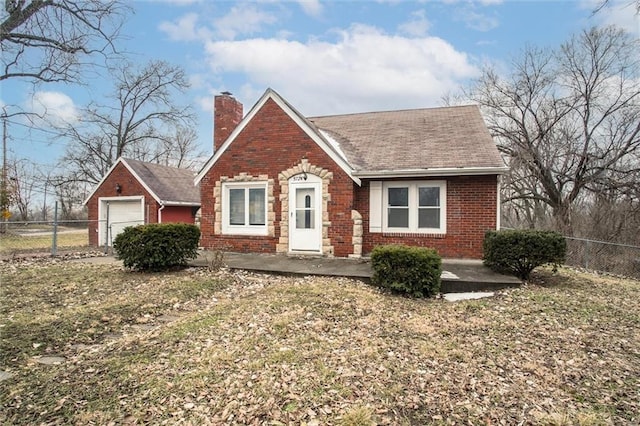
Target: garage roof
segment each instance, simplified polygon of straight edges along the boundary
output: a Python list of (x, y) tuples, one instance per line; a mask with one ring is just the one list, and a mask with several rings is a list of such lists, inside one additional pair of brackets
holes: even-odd
[(165, 205), (177, 205), (200, 206), (200, 194), (199, 187), (193, 184), (195, 174), (190, 170), (156, 164), (120, 157), (106, 174), (86, 200), (85, 205), (93, 195), (115, 168), (121, 163), (160, 204)]

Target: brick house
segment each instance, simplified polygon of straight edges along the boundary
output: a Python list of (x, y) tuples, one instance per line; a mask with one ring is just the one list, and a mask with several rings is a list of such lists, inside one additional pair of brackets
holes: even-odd
[(148, 223), (194, 223), (196, 214), (200, 206), (200, 195), (199, 188), (193, 184), (194, 175), (192, 171), (129, 159), (120, 157), (105, 175), (84, 203), (88, 208), (89, 230), (89, 245), (95, 246), (111, 245), (113, 240), (125, 227)]
[(201, 245), (206, 248), (243, 252), (305, 254), (345, 257), (357, 257), (368, 254), (375, 245), (397, 243), (435, 248), (445, 258), (481, 258), (484, 232), (499, 227), (499, 177), (507, 170), (476, 106), (466, 106), (311, 117), (304, 116), (272, 89), (268, 89), (244, 118), (242, 105), (228, 93), (216, 96), (214, 108), (214, 153), (194, 180), (201, 192)]

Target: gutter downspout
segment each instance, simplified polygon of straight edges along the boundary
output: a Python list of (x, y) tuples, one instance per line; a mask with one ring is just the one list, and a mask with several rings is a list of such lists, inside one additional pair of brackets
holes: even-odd
[(158, 210), (158, 223), (162, 223), (162, 211), (165, 207), (165, 205), (163, 203), (160, 208)]
[(498, 232), (501, 228), (501, 184), (502, 176), (498, 175), (500, 176), (497, 176), (497, 189), (496, 187), (497, 195), (496, 224), (496, 229)]

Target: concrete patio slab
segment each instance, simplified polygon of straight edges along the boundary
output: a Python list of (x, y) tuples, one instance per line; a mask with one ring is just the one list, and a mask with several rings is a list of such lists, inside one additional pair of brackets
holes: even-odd
[[(275, 254), (232, 253), (227, 251), (224, 255), (224, 264), (231, 269), (240, 269), (266, 273), (305, 275), (343, 276), (365, 280), (370, 280), (373, 274), (369, 259), (333, 258), (306, 256), (291, 256)], [(480, 260), (455, 259), (443, 259), (443, 267), (441, 293), (453, 293), (496, 290), (504, 288), (520, 286), (521, 281), (514, 277), (496, 273), (484, 266)], [(199, 257), (189, 264), (196, 266), (208, 266), (209, 259), (213, 259), (214, 255), (206, 251), (201, 251)]]
[(468, 300), (473, 300), (492, 297), (496, 294), (493, 292), (465, 292), (463, 293), (447, 293), (443, 295), (444, 299), (450, 302), (454, 302)]
[[(349, 277), (367, 281), (371, 279), (373, 273), (369, 259), (337, 258), (330, 258), (318, 256), (290, 256), (279, 254), (262, 254), (225, 252), (223, 262), (229, 269), (238, 269), (264, 273), (277, 274), (337, 276)], [(487, 268), (479, 260), (457, 259), (443, 259), (443, 269), (441, 287), (441, 293), (456, 293), (486, 291), (493, 291), (505, 288), (520, 286), (521, 281), (514, 277), (496, 273)], [(201, 250), (197, 258), (189, 262), (189, 266), (202, 267), (208, 267), (211, 260), (216, 258), (212, 252)], [(122, 262), (111, 256), (79, 259), (73, 261), (99, 264), (109, 264), (122, 265)]]

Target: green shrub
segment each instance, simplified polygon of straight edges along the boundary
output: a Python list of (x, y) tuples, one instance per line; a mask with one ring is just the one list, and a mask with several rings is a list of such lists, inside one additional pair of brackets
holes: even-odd
[(394, 292), (407, 294), (416, 297), (429, 297), (439, 292), (442, 268), (441, 256), (433, 249), (397, 245), (385, 245), (375, 247), (371, 254), (371, 262), (374, 273), (371, 282), (380, 287), (389, 289)]
[(556, 267), (564, 262), (566, 255), (566, 242), (563, 236), (554, 231), (526, 230), (505, 230), (501, 231), (490, 231), (486, 233), (483, 244), (483, 260), (485, 265), (497, 272), (512, 274), (524, 280), (528, 279), (532, 270), (540, 265), (551, 264)]
[(160, 271), (174, 267), (186, 265), (188, 259), (196, 258), (200, 235), (200, 231), (197, 226), (189, 224), (169, 223), (171, 224), (150, 224), (124, 228), (123, 232), (117, 235), (113, 243), (113, 248), (117, 254), (117, 258), (123, 260), (124, 267), (138, 270)]

